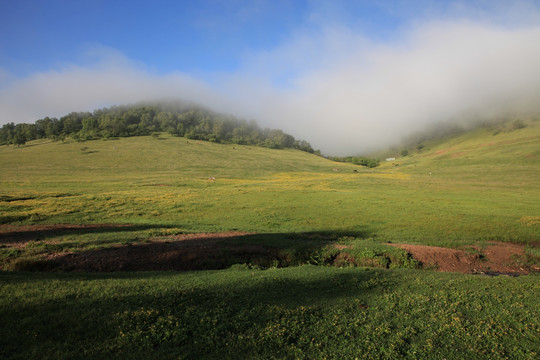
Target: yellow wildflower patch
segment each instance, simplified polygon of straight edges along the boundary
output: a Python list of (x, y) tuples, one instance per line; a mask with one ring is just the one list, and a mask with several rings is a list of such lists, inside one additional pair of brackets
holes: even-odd
[(528, 226), (536, 226), (540, 225), (540, 216), (524, 216), (520, 218), (519, 222), (520, 222)]
[(399, 180), (406, 180), (410, 179), (410, 174), (400, 173), (364, 173), (366, 174), (361, 174), (361, 176), (368, 177)]

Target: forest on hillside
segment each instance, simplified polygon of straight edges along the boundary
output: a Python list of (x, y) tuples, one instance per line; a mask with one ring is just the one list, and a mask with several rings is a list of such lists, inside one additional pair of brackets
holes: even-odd
[(232, 116), (217, 113), (194, 104), (175, 102), (163, 103), (148, 103), (124, 106), (114, 106), (89, 112), (73, 112), (58, 119), (47, 117), (37, 120), (34, 124), (20, 123), (22, 124), (7, 123), (0, 128), (0, 145), (13, 144), (18, 146), (35, 139), (47, 138), (55, 141), (69, 139), (80, 141), (124, 137), (149, 135), (159, 132), (167, 132), (173, 135), (196, 140), (202, 140), (220, 143), (229, 143), (261, 146), (275, 149), (292, 148), (311, 153), (315, 152), (309, 143), (304, 140), (298, 140), (278, 129), (261, 128), (254, 120), (249, 121)]

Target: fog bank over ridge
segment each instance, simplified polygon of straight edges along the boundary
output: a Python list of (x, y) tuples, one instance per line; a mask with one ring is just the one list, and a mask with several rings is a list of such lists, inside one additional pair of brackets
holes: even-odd
[(429, 125), (452, 119), (463, 121), (496, 117), (506, 114), (540, 111), (540, 74), (537, 70), (540, 59), (540, 27), (510, 30), (467, 23), (436, 23), (425, 25), (410, 33), (405, 43), (398, 46), (365, 45), (361, 38), (360, 46), (346, 58), (335, 62), (329, 67), (303, 74), (298, 78), (295, 89), (274, 96), (275, 104), (259, 104), (268, 108), (259, 117), (264, 123), (273, 120), (279, 126), (286, 126), (294, 134), (300, 131), (314, 146), (333, 153), (346, 153), (368, 151), (389, 145), (398, 141), (404, 136), (422, 130)]
[(89, 111), (106, 106), (126, 104), (149, 100), (179, 98), (198, 103), (218, 111), (256, 120), (263, 127), (280, 128), (298, 138), (305, 139), (325, 154), (338, 155), (366, 153), (394, 144), (404, 137), (439, 122), (496, 117), (502, 114), (540, 112), (540, 45), (540, 25), (504, 26), (479, 22), (454, 20), (417, 23), (403, 30), (398, 41), (375, 41), (349, 28), (329, 25), (321, 27), (318, 31), (300, 31), (276, 48), (245, 54), (243, 64), (236, 71), (191, 75), (181, 72), (159, 73), (149, 66), (130, 59), (116, 50), (101, 46), (93, 49), (94, 61), (85, 65), (68, 64), (20, 78), (0, 69), (0, 122), (32, 122), (46, 116), (61, 116), (73, 111)]

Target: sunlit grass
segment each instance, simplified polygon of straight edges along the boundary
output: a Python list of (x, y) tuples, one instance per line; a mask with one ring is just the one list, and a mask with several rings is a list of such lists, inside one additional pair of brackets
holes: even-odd
[[(540, 137), (538, 124), (530, 122), (526, 129), (496, 133), (483, 129), (459, 137), (425, 144), (425, 149), (372, 169), (332, 161), (297, 151), (214, 144), (164, 136), (162, 141), (146, 137), (79, 143), (33, 142), (20, 148), (0, 146), (0, 222), (5, 226), (61, 224), (132, 224), (126, 228), (104, 226), (90, 231), (70, 230), (37, 232), (0, 248), (3, 269), (13, 269), (52, 254), (83, 251), (147, 242), (153, 239), (188, 232), (242, 231), (256, 233), (252, 237), (234, 240), (240, 244), (260, 244), (279, 249), (282, 258), (263, 272), (256, 264), (237, 262), (230, 270), (174, 273), (58, 274), (0, 273), (0, 357), (5, 358), (299, 358), (444, 358), (449, 359), (538, 358), (539, 306), (537, 275), (493, 278), (412, 270), (418, 265), (405, 251), (387, 246), (385, 241), (460, 247), (495, 240), (526, 243), (526, 261), (538, 265), (540, 174), (538, 164)], [(323, 266), (339, 245), (341, 256), (351, 255), (358, 264), (333, 262), (336, 267)], [(332, 234), (331, 241), (306, 240), (302, 232)], [(365, 269), (361, 266), (389, 267), (394, 270)], [(322, 266), (277, 267), (309, 263)]]
[[(369, 169), (349, 164), (331, 162), (319, 157), (292, 150), (273, 150), (241, 146), (221, 145), (170, 137), (160, 141), (146, 137), (83, 143), (89, 150), (82, 152), (80, 143), (37, 142), (21, 148), (0, 147), (1, 187), (0, 216), (3, 223), (116, 223), (161, 224), (176, 226), (188, 232), (239, 230), (266, 232), (276, 232), (369, 229), (380, 241), (434, 243), (456, 240), (492, 240), (527, 242), (538, 241), (538, 224), (521, 219), (534, 219), (540, 211), (537, 199), (539, 194), (537, 157), (538, 127), (531, 123), (526, 129), (497, 135), (498, 142), (491, 144), (492, 133), (479, 133), (429, 148), (397, 160), (398, 167), (383, 162), (381, 168)], [(470, 158), (450, 156), (468, 151)]]

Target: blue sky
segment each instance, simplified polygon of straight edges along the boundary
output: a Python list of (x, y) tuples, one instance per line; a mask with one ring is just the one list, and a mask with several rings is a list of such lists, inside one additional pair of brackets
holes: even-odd
[(138, 60), (160, 72), (179, 70), (186, 71), (231, 70), (238, 66), (239, 57), (243, 51), (264, 48), (280, 41), (302, 16), (302, 6), (281, 4), (271, 1), (259, 4), (255, 2), (185, 1), (103, 1), (99, 0), (83, 1), (9, 1), (2, 1), (1, 32), (8, 35), (1, 40), (1, 62), (3, 66), (20, 75), (57, 66), (62, 63), (84, 61), (81, 57), (88, 49), (99, 45), (117, 49), (129, 58)]
[(416, 1), (410, 9), (407, 1), (386, 1), (377, 5), (372, 1), (249, 1), (145, 1), (61, 0), (38, 1), (18, 0), (1, 0), (0, 33), (5, 34), (0, 41), (0, 65), (17, 76), (23, 76), (33, 72), (58, 67), (67, 62), (84, 63), (87, 51), (97, 46), (109, 47), (120, 51), (127, 57), (141, 62), (157, 72), (164, 73), (177, 70), (196, 73), (237, 70), (242, 64), (244, 55), (272, 48), (288, 40), (296, 31), (316, 31), (321, 25), (338, 24), (352, 27), (370, 34), (374, 38), (386, 39), (414, 14), (426, 12), (428, 8), (444, 12), (452, 3), (429, 7), (430, 1)]
[(164, 97), (186, 98), (235, 115), (254, 118), (264, 126), (281, 128), (332, 152), (372, 149), (384, 137), (393, 142), (406, 130), (417, 131), (429, 124), (474, 113), (478, 116), (493, 116), (499, 111), (532, 111), (530, 101), (540, 88), (540, 77), (534, 74), (540, 59), (540, 3), (536, 1), (425, 1), (421, 0), (363, 1), (276, 1), (257, 0), (203, 1), (0, 0), (0, 125), (9, 122), (32, 122), (44, 116), (61, 116), (71, 111), (93, 110), (98, 107)]

